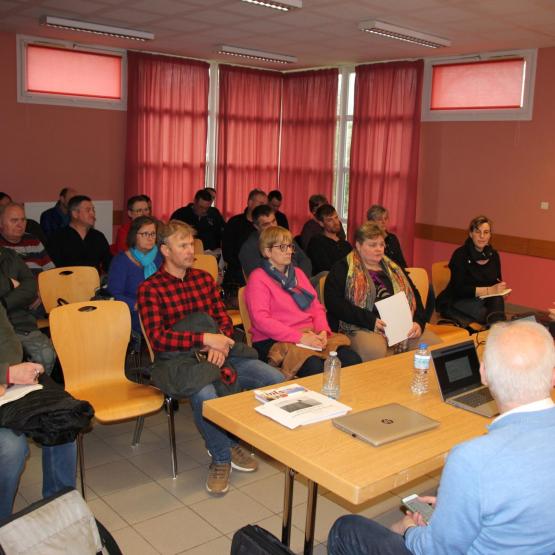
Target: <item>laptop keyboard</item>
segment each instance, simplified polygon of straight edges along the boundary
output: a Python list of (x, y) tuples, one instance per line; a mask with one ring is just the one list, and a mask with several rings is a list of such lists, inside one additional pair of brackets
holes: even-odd
[(456, 398), (457, 402), (465, 404), (472, 407), (477, 407), (485, 404), (493, 400), (489, 388), (484, 388), (479, 390), (471, 392), (465, 395), (460, 396)]

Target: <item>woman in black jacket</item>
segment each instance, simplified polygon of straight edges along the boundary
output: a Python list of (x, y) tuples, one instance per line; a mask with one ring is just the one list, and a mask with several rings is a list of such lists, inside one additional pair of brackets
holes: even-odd
[(429, 344), (440, 342), (433, 332), (425, 331), (426, 320), (420, 296), (410, 279), (400, 266), (384, 255), (385, 243), (385, 232), (380, 226), (373, 222), (368, 221), (359, 228), (355, 235), (355, 249), (344, 258), (333, 265), (326, 279), (324, 291), (324, 298), (331, 327), (349, 336), (352, 349), (357, 352), (363, 361), (371, 360), (393, 354), (394, 350), (388, 347), (384, 334), (385, 322), (380, 319), (374, 303), (399, 292), (405, 293), (412, 314), (413, 324), (407, 335), (409, 349), (416, 349), (420, 341)]
[(482, 214), (471, 221), (469, 227), (469, 236), (463, 245), (455, 250), (449, 263), (451, 274), (450, 280), (445, 290), (438, 296), (437, 303), (439, 312), (446, 317), (452, 317), (459, 313), (473, 321), (483, 324), (491, 324), (497, 321), (505, 320), (504, 305), (504, 295), (507, 291), (507, 285), (502, 279), (499, 253), (490, 246), (492, 221)]

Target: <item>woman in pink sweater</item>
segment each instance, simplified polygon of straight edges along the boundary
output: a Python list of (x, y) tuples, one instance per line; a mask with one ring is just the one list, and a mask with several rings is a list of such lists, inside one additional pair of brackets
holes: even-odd
[[(317, 299), (317, 295), (309, 280), (301, 270), (290, 263), (294, 247), (291, 233), (287, 229), (280, 227), (269, 227), (260, 234), (259, 245), (260, 251), (265, 260), (262, 266), (251, 273), (245, 291), (245, 298), (252, 325), (251, 329), (253, 344), (259, 354), (260, 359), (266, 361), (271, 347), (275, 342), (301, 343), (310, 347), (325, 349), (330, 331), (324, 308)], [(297, 375), (301, 377), (322, 372), (324, 360), (316, 356), (311, 356), (304, 362)], [(349, 347), (340, 347), (337, 352), (343, 366), (360, 363), (360, 358)]]

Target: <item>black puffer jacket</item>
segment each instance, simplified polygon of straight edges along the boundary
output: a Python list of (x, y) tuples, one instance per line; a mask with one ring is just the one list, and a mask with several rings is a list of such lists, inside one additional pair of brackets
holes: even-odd
[(94, 413), (93, 407), (86, 401), (79, 401), (63, 390), (57, 387), (46, 387), (40, 390), (33, 391), (20, 399), (6, 404), (0, 407), (0, 427), (10, 428), (17, 433), (23, 433), (42, 445), (58, 445), (74, 441), (78, 433), (86, 429), (89, 425)]

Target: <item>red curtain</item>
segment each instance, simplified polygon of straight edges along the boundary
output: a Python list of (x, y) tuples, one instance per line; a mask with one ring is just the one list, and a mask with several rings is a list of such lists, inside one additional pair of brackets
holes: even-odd
[(226, 218), (242, 211), (246, 207), (248, 192), (255, 187), (267, 191), (276, 188), (278, 180), (280, 107), (281, 100), (282, 76), (279, 72), (255, 70), (239, 67), (221, 65), (219, 69), (219, 115), (217, 167), (217, 200)]
[(143, 193), (152, 197), (154, 215), (166, 220), (176, 208), (190, 202), (196, 190), (204, 186), (208, 104), (209, 64), (202, 62), (162, 56), (128, 52), (128, 93), (125, 189), (126, 197)]
[(307, 202), (310, 195), (318, 193), (325, 194), (332, 203), (334, 168), (334, 148), (336, 125), (338, 69), (324, 70), (285, 74), (283, 80), (282, 129), (279, 186), (284, 198), (282, 210), (288, 217), (291, 230), (297, 234), (308, 216)]
[(405, 257), (410, 265), (412, 260), (417, 188), (418, 157), (420, 134), (420, 119), (423, 60), (413, 62), (399, 62), (360, 66), (356, 68), (355, 98), (350, 163), (349, 200), (349, 228), (351, 238), (356, 228), (366, 220), (367, 209), (373, 204), (381, 204), (389, 210), (390, 225), (399, 238)]

